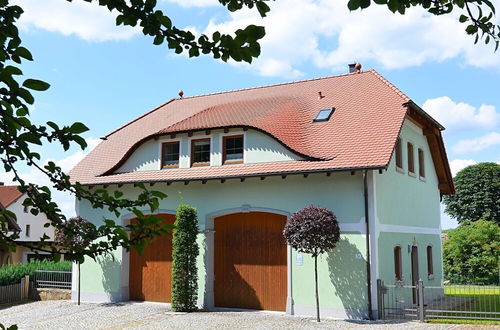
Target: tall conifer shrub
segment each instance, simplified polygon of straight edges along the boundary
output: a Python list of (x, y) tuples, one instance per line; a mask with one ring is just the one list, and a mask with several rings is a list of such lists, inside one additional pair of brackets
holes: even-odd
[(197, 309), (196, 305), (198, 289), (197, 258), (199, 254), (199, 248), (197, 243), (198, 225), (197, 213), (196, 209), (188, 205), (183, 204), (178, 206), (173, 237), (173, 269), (172, 300), (172, 309), (176, 311), (191, 312)]

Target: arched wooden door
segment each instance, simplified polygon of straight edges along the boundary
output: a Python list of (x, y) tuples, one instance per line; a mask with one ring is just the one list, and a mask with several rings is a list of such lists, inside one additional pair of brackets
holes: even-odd
[[(141, 256), (133, 248), (130, 252), (129, 283), (129, 292), (130, 300), (140, 301), (171, 302), (172, 272), (172, 234), (165, 236), (156, 238), (153, 242), (148, 243)], [(173, 224), (175, 220), (175, 215), (167, 214), (161, 214), (160, 217), (164, 219), (164, 223)], [(137, 221), (134, 218), (132, 222)]]
[(215, 219), (215, 251), (214, 265), (215, 271), (214, 292), (215, 306), (220, 307), (285, 311), (286, 307), (287, 285), (287, 246), (283, 234), (286, 217), (277, 214), (257, 212), (237, 213), (219, 217)]

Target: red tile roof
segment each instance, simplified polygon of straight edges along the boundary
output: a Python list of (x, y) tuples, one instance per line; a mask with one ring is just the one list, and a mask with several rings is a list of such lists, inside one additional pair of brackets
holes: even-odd
[[(385, 168), (389, 162), (395, 142), (408, 110), (408, 104), (412, 102), (408, 97), (373, 70), (363, 72), (255, 88), (175, 99), (171, 100), (114, 131), (79, 163), (70, 173), (72, 179), (84, 184), (199, 179), (238, 176), (253, 176), (261, 174), (318, 171), (365, 168)], [(286, 147), (307, 160), (285, 162), (182, 169), (114, 174), (116, 170), (139, 145), (154, 137), (169, 134), (227, 127), (247, 127), (256, 129), (274, 137)], [(335, 107), (335, 112), (328, 122), (312, 122), (319, 110), (328, 107)]]
[(18, 186), (2, 186), (4, 185), (0, 186), (0, 204), (1, 204), (6, 208), (16, 201), (17, 200), (24, 194), (18, 190)]

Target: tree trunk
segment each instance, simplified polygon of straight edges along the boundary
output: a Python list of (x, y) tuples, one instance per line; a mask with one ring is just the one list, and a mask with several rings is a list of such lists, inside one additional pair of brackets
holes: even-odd
[(81, 280), (80, 282), (81, 277), (80, 272), (81, 274), (80, 269), (80, 264), (82, 263), (78, 262), (78, 297), (77, 301), (78, 300), (77, 304), (80, 305), (80, 300), (81, 284)]
[(317, 261), (317, 254), (314, 258), (315, 274), (315, 284), (316, 302), (317, 321), (318, 322), (320, 322), (320, 318), (319, 301), (318, 284), (318, 280)]

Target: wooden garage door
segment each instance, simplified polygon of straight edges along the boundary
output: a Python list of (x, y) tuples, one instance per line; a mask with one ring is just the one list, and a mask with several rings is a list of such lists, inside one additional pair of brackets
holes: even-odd
[(220, 217), (215, 219), (215, 274), (214, 289), (215, 307), (226, 307), (285, 311), (286, 307), (287, 283), (287, 258), (286, 243), (283, 236), (283, 230), (287, 217), (275, 214), (256, 212), (251, 213), (238, 213)]
[[(171, 302), (172, 270), (172, 235), (171, 235), (156, 238), (153, 242), (148, 243), (141, 256), (133, 248), (130, 252), (129, 283), (129, 288), (130, 300), (140, 301)], [(176, 216), (167, 214), (158, 215), (164, 219), (164, 223), (173, 224)]]

